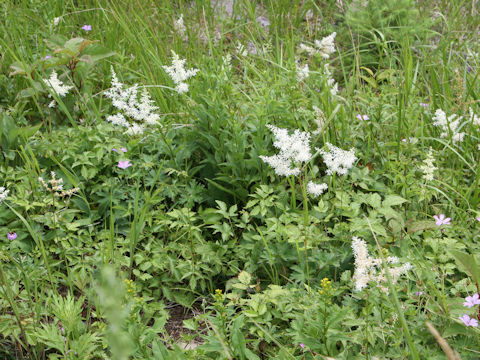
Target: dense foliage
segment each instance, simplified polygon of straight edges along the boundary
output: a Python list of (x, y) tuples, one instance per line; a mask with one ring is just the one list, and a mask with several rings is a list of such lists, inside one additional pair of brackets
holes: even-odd
[(6, 0), (0, 7), (0, 357), (7, 359), (444, 359), (476, 359), (480, 353), (480, 265), (478, 238), (480, 231), (480, 119), (478, 65), (480, 10), (477, 1), (351, 0), (308, 1), (292, 0), (102, 1)]

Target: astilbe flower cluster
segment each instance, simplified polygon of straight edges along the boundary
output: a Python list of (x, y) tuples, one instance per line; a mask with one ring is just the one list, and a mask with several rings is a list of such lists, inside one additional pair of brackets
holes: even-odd
[(163, 66), (164, 69), (171, 78), (176, 85), (175, 90), (177, 93), (182, 94), (188, 92), (189, 88), (188, 84), (185, 81), (192, 77), (196, 75), (199, 70), (197, 69), (185, 69), (185, 65), (186, 59), (180, 59), (178, 55), (172, 50), (172, 66)]
[(59, 79), (56, 71), (52, 71), (52, 72), (49, 79), (44, 79), (44, 81), (48, 87), (61, 97), (64, 97), (68, 92), (70, 90), (74, 87), (66, 85)]
[(469, 108), (469, 116), (473, 124), (474, 125), (480, 127), (480, 117), (475, 114), (472, 108)]
[(181, 15), (178, 19), (174, 21), (174, 27), (175, 33), (181, 37), (184, 41), (187, 41), (188, 40), (188, 36), (186, 34), (187, 29), (186, 28), (184, 22), (183, 14), (181, 14)]
[(6, 199), (9, 193), (9, 189), (8, 191), (5, 187), (0, 187), (0, 204)]
[(301, 82), (308, 78), (310, 74), (309, 69), (309, 65), (307, 64), (302, 65), (298, 62), (296, 62), (296, 73), (297, 81), (300, 82)]
[(299, 164), (307, 162), (313, 157), (310, 150), (310, 133), (301, 131), (296, 129), (292, 135), (289, 135), (288, 130), (271, 125), (266, 125), (273, 133), (275, 137), (274, 146), (275, 147), (280, 150), (278, 154), (271, 156), (259, 156), (263, 161), (272, 167), (277, 175), (282, 176), (296, 176), (300, 174)]
[(420, 169), (423, 173), (423, 174), (422, 178), (427, 181), (432, 181), (434, 178), (434, 173), (436, 169), (437, 171), (437, 167), (435, 167), (434, 162), (435, 159), (433, 155), (433, 151), (430, 147), (430, 149), (427, 155), (427, 156), (420, 167)]
[(138, 86), (136, 83), (134, 86), (124, 89), (124, 85), (119, 81), (112, 66), (111, 70), (112, 74), (112, 87), (105, 92), (105, 96), (111, 99), (114, 107), (121, 111), (116, 114), (107, 116), (106, 120), (117, 126), (121, 126), (127, 129), (126, 134), (131, 135), (142, 134), (145, 130), (146, 126), (159, 124), (160, 116), (155, 111), (159, 108), (153, 104), (153, 101), (145, 88), (138, 101)]
[(316, 54), (320, 54), (321, 58), (328, 59), (333, 52), (335, 52), (334, 40), (337, 32), (335, 32), (325, 37), (320, 40), (315, 40), (314, 47), (304, 44), (300, 44), (299, 50), (302, 52), (305, 52), (312, 56)]
[[(369, 255), (367, 245), (365, 241), (357, 237), (352, 237), (352, 248), (355, 260), (355, 270), (353, 278), (355, 285), (355, 290), (360, 291), (368, 286), (369, 282), (374, 282), (381, 291), (388, 293), (388, 288), (383, 284), (387, 283), (387, 279), (383, 265), (383, 260), (379, 258), (374, 258)], [(395, 284), (402, 275), (406, 273), (412, 268), (411, 264), (408, 262), (398, 266), (389, 266), (388, 269), (392, 282)], [(385, 265), (399, 265), (399, 259), (394, 256), (389, 256), (385, 261)]]
[(313, 135), (317, 135), (320, 134), (326, 124), (327, 119), (324, 113), (321, 109), (314, 105), (313, 104), (312, 108), (314, 112), (314, 121), (317, 126), (317, 130), (313, 131)]
[(59, 178), (57, 179), (54, 171), (51, 171), (51, 178), (47, 182), (41, 177), (38, 178), (39, 181), (46, 190), (51, 193), (58, 197), (65, 198), (69, 198), (80, 190), (79, 188), (73, 188), (69, 190), (65, 190), (63, 187), (63, 179)]
[(451, 132), (453, 142), (462, 142), (464, 138), (465, 134), (464, 132), (459, 132), (458, 128), (463, 117), (453, 114), (447, 117), (445, 112), (441, 109), (437, 109), (433, 118), (434, 123), (432, 124), (435, 126), (440, 127), (442, 131), (440, 135), (441, 138), (447, 138)]
[(332, 175), (336, 173), (340, 175), (346, 175), (357, 159), (355, 155), (355, 151), (353, 148), (348, 151), (343, 150), (327, 142), (326, 144), (329, 150), (328, 152), (323, 149), (316, 149), (320, 152), (327, 167), (327, 174)]
[(319, 184), (312, 181), (309, 181), (307, 185), (307, 193), (315, 197), (316, 197), (322, 194), (328, 189), (328, 185), (325, 183)]

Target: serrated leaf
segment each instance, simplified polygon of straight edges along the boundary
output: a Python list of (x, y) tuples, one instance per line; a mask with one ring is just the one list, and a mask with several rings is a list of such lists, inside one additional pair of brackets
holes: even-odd
[(382, 204), (386, 207), (388, 206), (389, 207), (399, 205), (405, 203), (403, 202), (407, 202), (407, 200), (397, 195), (393, 194), (389, 195), (386, 195), (384, 200)]

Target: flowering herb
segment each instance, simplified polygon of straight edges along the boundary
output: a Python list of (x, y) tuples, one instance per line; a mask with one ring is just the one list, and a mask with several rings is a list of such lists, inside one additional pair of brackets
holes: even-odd
[(464, 307), (466, 307), (470, 308), (476, 305), (480, 305), (480, 298), (478, 293), (475, 294), (471, 296), (467, 296), (465, 299), (465, 301), (463, 304)]
[(7, 239), (10, 240), (15, 240), (17, 237), (18, 236), (16, 232), (11, 232), (7, 233)]
[[(374, 282), (377, 284), (378, 288), (387, 293), (388, 293), (388, 288), (383, 285), (387, 280), (385, 270), (382, 266), (383, 260), (371, 257), (368, 252), (366, 241), (357, 237), (352, 237), (352, 248), (355, 260), (355, 270), (353, 278), (355, 282), (355, 290), (360, 291), (365, 288), (370, 282)], [(408, 262), (402, 265), (394, 267), (389, 267), (388, 269), (392, 282), (395, 284), (402, 275), (406, 273), (412, 268), (411, 264)], [(399, 259), (394, 256), (390, 256), (385, 260), (386, 264), (390, 265), (399, 264)]]
[(463, 117), (459, 117), (455, 114), (450, 115), (448, 118), (443, 110), (437, 109), (433, 118), (434, 122), (433, 125), (441, 128), (442, 131), (440, 135), (441, 138), (448, 138), (450, 131), (452, 135), (452, 142), (462, 142), (464, 138), (465, 134), (464, 132), (458, 132), (458, 128)]
[(282, 176), (288, 176), (292, 175), (296, 176), (300, 174), (299, 164), (310, 161), (312, 155), (310, 149), (310, 133), (301, 131), (296, 129), (292, 135), (289, 135), (287, 129), (278, 128), (272, 125), (266, 125), (273, 133), (275, 137), (274, 146), (275, 147), (280, 150), (278, 154), (271, 156), (259, 156), (263, 161), (272, 167), (277, 175)]
[(300, 52), (305, 52), (312, 56), (318, 54), (324, 59), (328, 59), (333, 52), (335, 52), (335, 47), (334, 43), (336, 32), (335, 32), (325, 37), (320, 40), (315, 40), (314, 47), (304, 44), (300, 44), (299, 48)]
[(64, 97), (68, 92), (70, 90), (74, 87), (73, 86), (69, 86), (64, 84), (60, 79), (59, 81), (56, 71), (52, 71), (52, 72), (49, 79), (44, 79), (44, 80), (48, 87), (61, 97)]
[(450, 225), (451, 218), (445, 218), (447, 217), (443, 214), (439, 214), (441, 215), (434, 215), (433, 217), (435, 220), (436, 225), (439, 227), (443, 225)]
[(301, 65), (301, 64), (297, 62), (296, 65), (296, 69), (297, 81), (300, 82), (304, 81), (305, 80), (309, 77), (310, 74), (309, 69), (309, 65), (307, 64)]
[(433, 153), (433, 151), (430, 147), (430, 149), (425, 160), (423, 161), (423, 165), (420, 166), (420, 170), (422, 170), (423, 174), (422, 178), (427, 181), (432, 181), (434, 178), (434, 173), (436, 169), (437, 171), (437, 167), (435, 167), (434, 162), (435, 159)]
[(463, 322), (467, 327), (470, 326), (474, 327), (478, 327), (478, 320), (474, 318), (471, 318), (466, 314), (463, 315), (458, 318), (463, 321)]
[(57, 179), (54, 171), (51, 171), (51, 177), (47, 184), (42, 176), (38, 178), (39, 181), (46, 190), (51, 193), (58, 197), (64, 198), (65, 197), (69, 198), (80, 190), (79, 188), (73, 188), (69, 190), (65, 190), (63, 187), (63, 179), (61, 178)]
[(314, 181), (309, 181), (307, 185), (307, 193), (316, 197), (320, 195), (325, 191), (328, 189), (328, 185), (325, 183), (319, 184), (312, 182)]
[(357, 119), (366, 121), (370, 120), (369, 116), (365, 114), (364, 115), (358, 114), (356, 116)]
[(180, 59), (178, 55), (172, 50), (172, 66), (163, 66), (164, 69), (171, 78), (176, 85), (175, 90), (177, 93), (182, 94), (188, 92), (189, 88), (188, 84), (185, 81), (192, 77), (196, 75), (199, 70), (197, 69), (186, 69), (184, 68), (186, 60), (184, 59)]
[(322, 149), (317, 149), (323, 157), (323, 159), (327, 167), (327, 174), (332, 175), (336, 173), (340, 175), (346, 175), (357, 159), (355, 155), (355, 151), (353, 148), (348, 151), (343, 150), (329, 143), (325, 143), (330, 151), (326, 151)]
[[(105, 92), (105, 96), (111, 99), (113, 106), (125, 114), (119, 113), (107, 116), (106, 120), (116, 125), (126, 128), (126, 134), (133, 135), (142, 134), (145, 130), (146, 126), (159, 124), (160, 116), (155, 111), (159, 108), (153, 104), (153, 101), (146, 90), (143, 91), (139, 101), (138, 98), (138, 84), (123, 90), (123, 84), (119, 81), (112, 66), (111, 70), (112, 74), (112, 87)], [(128, 120), (125, 115), (129, 118)]]
[(87, 32), (91, 31), (92, 30), (92, 26), (90, 25), (85, 25), (81, 27), (81, 29)]
[(4, 187), (0, 187), (0, 204), (7, 198), (9, 191), (10, 190), (8, 190)]
[(120, 151), (124, 153), (128, 152), (126, 151), (128, 150), (124, 147), (123, 147), (118, 150), (115, 148), (112, 149), (112, 151), (119, 153)]
[(127, 161), (119, 161), (117, 166), (122, 169), (125, 169), (133, 165), (128, 161), (130, 160), (125, 160)]

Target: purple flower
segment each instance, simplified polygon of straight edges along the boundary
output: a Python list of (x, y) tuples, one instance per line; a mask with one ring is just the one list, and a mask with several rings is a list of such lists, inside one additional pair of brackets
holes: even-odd
[(417, 291), (416, 293), (415, 291), (415, 296), (419, 297), (419, 296), (423, 295), (423, 291)]
[(301, 343), (299, 345), (303, 350), (305, 348), (305, 344)]
[(17, 237), (18, 236), (17, 233), (13, 232), (9, 232), (8, 234), (7, 232), (7, 239), (10, 240), (15, 240)]
[(464, 307), (466, 307), (470, 308), (476, 305), (480, 305), (480, 297), (478, 293), (477, 293), (472, 296), (468, 296), (465, 298), (465, 302), (463, 304)]
[(436, 221), (436, 225), (440, 227), (440, 226), (445, 225), (450, 225), (451, 218), (446, 218), (444, 214), (440, 214), (439, 216), (435, 215), (433, 216)]
[(479, 215), (476, 219), (476, 220), (480, 222), (480, 217)]
[(119, 161), (117, 166), (122, 169), (125, 169), (133, 165), (128, 161), (130, 160), (125, 160), (127, 161)]
[(422, 101), (419, 105), (422, 107), (426, 108), (430, 105), (427, 103), (422, 103)]
[(42, 59), (46, 60), (51, 58), (51, 56), (49, 55), (47, 55)]
[(470, 318), (467, 314), (463, 314), (465, 315), (459, 317), (459, 319), (463, 321), (466, 326), (478, 327), (478, 323), (477, 319), (473, 318)]
[(123, 152), (123, 153), (127, 152), (127, 149), (124, 147), (123, 147), (118, 150), (115, 148), (112, 149), (112, 151), (119, 153), (119, 150)]
[(470, 73), (471, 72), (471, 68), (469, 65), (467, 68), (467, 72)]
[(87, 32), (92, 30), (92, 26), (90, 25), (85, 25), (80, 29), (82, 29)]
[(356, 116), (357, 119), (366, 121), (369, 120), (370, 120), (370, 119), (368, 115), (364, 115), (358, 114)]

